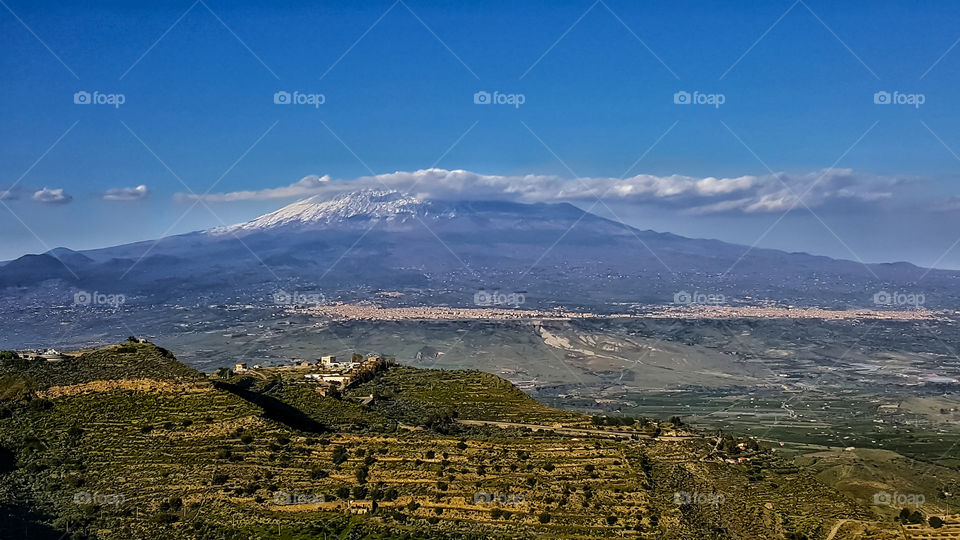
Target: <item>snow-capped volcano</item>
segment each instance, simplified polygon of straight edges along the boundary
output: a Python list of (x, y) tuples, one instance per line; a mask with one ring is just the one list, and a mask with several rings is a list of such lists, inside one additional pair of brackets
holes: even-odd
[(363, 222), (374, 220), (388, 222), (404, 222), (416, 216), (426, 216), (429, 212), (431, 204), (414, 196), (391, 190), (367, 189), (339, 195), (333, 198), (322, 195), (316, 195), (296, 202), (247, 222), (231, 226), (215, 228), (209, 232), (213, 234), (248, 232), (286, 227), (316, 227)]
[(235, 301), (239, 290), (274, 291), (283, 283), (307, 287), (314, 283), (328, 292), (358, 291), (356, 300), (375, 290), (422, 290), (426, 301), (459, 305), (472, 300), (478, 288), (527, 287), (541, 307), (561, 305), (598, 306), (673, 301), (680, 290), (716, 291), (728, 298), (768, 298), (795, 304), (861, 306), (873, 301), (857, 291), (902, 290), (923, 278), (928, 299), (936, 297), (943, 305), (960, 306), (960, 271), (926, 270), (907, 264), (871, 264), (729, 244), (633, 228), (566, 204), (527, 204), (503, 201), (433, 200), (395, 191), (369, 189), (348, 193), (310, 197), (239, 225), (76, 253), (58, 249), (44, 255), (29, 255), (0, 266), (0, 288), (68, 286), (91, 291), (110, 290), (122, 281), (125, 291), (154, 296), (166, 303), (186, 305), (209, 296)]

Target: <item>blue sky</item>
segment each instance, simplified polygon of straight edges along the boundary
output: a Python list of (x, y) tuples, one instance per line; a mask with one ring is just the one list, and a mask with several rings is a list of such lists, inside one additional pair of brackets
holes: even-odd
[[(528, 174), (573, 181), (586, 176), (607, 187), (623, 176), (647, 175), (669, 188), (680, 179), (751, 177), (752, 187), (723, 195), (686, 192), (609, 198), (596, 211), (643, 228), (875, 262), (901, 260), (960, 268), (960, 248), (947, 252), (960, 234), (958, 195), (960, 46), (960, 7), (943, 2), (588, 2), (337, 2), (272, 5), (244, 2), (36, 2), (5, 0), (0, 9), (0, 65), (3, 83), (0, 115), (0, 192), (16, 185), (0, 209), (0, 260), (61, 245), (81, 250), (243, 221), (296, 199), (254, 196), (236, 203), (213, 199), (192, 208), (184, 193), (259, 191), (291, 185), (309, 174), (344, 179), (432, 168), (459, 169), (523, 185)], [(277, 90), (325, 96), (320, 106), (274, 104)], [(73, 103), (77, 91), (124, 95), (121, 106)], [(477, 91), (524, 95), (521, 106), (473, 103)], [(783, 205), (752, 203), (784, 200), (783, 185), (802, 193), (813, 182), (817, 187), (785, 216)], [(677, 91), (724, 96), (721, 106), (673, 103)], [(878, 90), (901, 96), (922, 95), (922, 105), (873, 103)], [(587, 209), (593, 201), (583, 194), (571, 201)], [(551, 200), (551, 194), (539, 189), (529, 200)], [(145, 185), (148, 196), (126, 190)], [(461, 196), (481, 196), (467, 185)]]

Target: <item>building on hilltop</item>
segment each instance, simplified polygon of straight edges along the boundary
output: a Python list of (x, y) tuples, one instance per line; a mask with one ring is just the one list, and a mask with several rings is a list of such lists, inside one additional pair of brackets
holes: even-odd
[(337, 357), (334, 355), (326, 355), (321, 357), (321, 364), (325, 367), (331, 367), (334, 365), (338, 364)]
[(50, 348), (43, 352), (36, 357), (44, 359), (48, 361), (58, 361), (64, 358), (60, 351)]

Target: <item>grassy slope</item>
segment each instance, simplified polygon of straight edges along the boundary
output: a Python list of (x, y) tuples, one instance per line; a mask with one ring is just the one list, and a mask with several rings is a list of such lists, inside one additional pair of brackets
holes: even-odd
[(487, 420), (505, 422), (518, 422), (549, 425), (556, 424), (590, 426), (589, 418), (584, 415), (553, 409), (534, 400), (504, 379), (488, 373), (477, 371), (459, 371), (429, 370), (400, 366), (390, 370), (379, 378), (356, 388), (349, 393), (354, 396), (376, 395), (374, 410), (383, 415), (408, 424), (419, 425), (425, 417), (443, 411), (454, 412), (459, 420)]
[[(262, 408), (236, 394), (218, 389), (153, 346), (142, 345), (134, 352), (96, 351), (63, 365), (39, 364), (24, 370), (38, 391), (46, 385), (78, 384), (99, 377), (192, 381), (203, 390), (110, 390), (68, 395), (51, 400), (20, 398), (4, 400), (0, 424), (0, 446), (10, 451), (6, 465), (16, 468), (0, 478), (0, 510), (34, 508), (42, 514), (30, 527), (39, 535), (42, 527), (73, 531), (77, 537), (158, 538), (341, 537), (545, 537), (590, 538), (645, 534), (667, 538), (712, 537), (781, 537), (794, 531), (822, 538), (837, 517), (868, 519), (870, 515), (804, 474), (772, 460), (758, 461), (753, 469), (697, 460), (708, 453), (711, 443), (698, 439), (678, 442), (586, 440), (484, 428), (449, 436), (430, 431), (399, 431), (383, 416), (418, 424), (416, 415), (454, 408), (460, 418), (536, 423), (580, 423), (584, 417), (541, 406), (501, 379), (477, 372), (448, 372), (397, 368), (351, 393), (380, 396), (371, 412), (349, 402), (320, 397), (295, 381), (279, 386), (257, 381), (250, 386), (285, 401), (334, 431), (323, 434), (299, 432), (266, 416)], [(376, 491), (380, 507), (374, 517), (347, 515), (339, 490), (353, 490), (348, 498), (368, 498)], [(273, 504), (276, 492), (326, 497), (328, 511)], [(672, 503), (674, 492), (725, 493), (724, 505), (678, 506)], [(477, 492), (512, 494), (524, 502), (501, 506), (473, 504)], [(0, 363), (0, 373), (15, 375), (12, 366)], [(550, 514), (550, 523), (541, 523), (540, 514)], [(360, 468), (368, 472), (362, 482), (357, 478)], [(343, 448), (344, 460), (333, 459)]]

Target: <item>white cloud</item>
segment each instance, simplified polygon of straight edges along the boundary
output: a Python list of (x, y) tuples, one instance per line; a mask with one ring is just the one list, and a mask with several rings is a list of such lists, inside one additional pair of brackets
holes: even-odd
[(34, 193), (32, 198), (34, 201), (49, 204), (64, 204), (68, 203), (72, 200), (72, 196), (64, 193), (63, 189), (52, 189), (44, 187)]
[(710, 177), (700, 178), (681, 175), (659, 176), (643, 174), (627, 178), (599, 177), (567, 178), (551, 175), (485, 175), (463, 170), (434, 169), (405, 171), (348, 179), (333, 179), (328, 176), (308, 176), (290, 185), (267, 189), (208, 194), (204, 196), (180, 193), (175, 196), (182, 200), (194, 200), (199, 197), (209, 202), (228, 202), (302, 197), (319, 194), (332, 196), (344, 192), (367, 188), (390, 188), (427, 198), (457, 200), (506, 200), (520, 202), (593, 202), (598, 197), (608, 202), (664, 205), (692, 213), (710, 213), (733, 212), (745, 213), (782, 212), (792, 207), (819, 206), (832, 201), (858, 202), (863, 203), (890, 198), (894, 180), (860, 175), (849, 169), (827, 169), (799, 175), (777, 174), (723, 178)]
[(149, 191), (145, 185), (140, 185), (136, 187), (114, 188), (106, 191), (103, 196), (103, 200), (120, 201), (142, 200), (149, 196)]
[(303, 197), (318, 194), (329, 185), (331, 178), (327, 176), (320, 177), (315, 175), (309, 175), (288, 186), (258, 190), (241, 191), (203, 195), (190, 193), (176, 193), (175, 198), (179, 200), (191, 200), (202, 199), (208, 202), (231, 202), (255, 200), (261, 200)]

